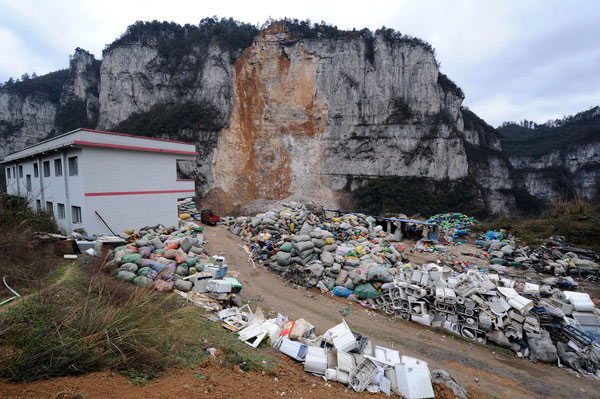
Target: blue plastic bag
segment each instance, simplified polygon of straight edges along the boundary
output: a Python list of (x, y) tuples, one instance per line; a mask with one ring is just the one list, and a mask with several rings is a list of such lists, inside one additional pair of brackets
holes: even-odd
[(333, 288), (333, 293), (335, 296), (344, 297), (344, 298), (349, 296), (349, 295), (353, 294), (353, 290), (347, 288), (342, 286), (337, 286)]

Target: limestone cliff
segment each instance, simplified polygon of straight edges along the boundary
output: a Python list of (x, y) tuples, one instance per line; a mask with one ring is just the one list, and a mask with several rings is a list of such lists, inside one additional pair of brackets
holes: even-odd
[[(461, 106), (462, 92), (440, 84), (440, 74), (433, 52), (425, 46), (404, 40), (386, 38), (383, 34), (376, 34), (371, 43), (363, 35), (350, 33), (331, 38), (305, 39), (296, 37), (279, 22), (258, 34), (253, 43), (235, 63), (233, 109), (229, 127), (222, 131), (212, 161), (213, 182), (205, 198), (205, 203), (228, 212), (257, 199), (304, 198), (334, 204), (344, 189), (356, 189), (366, 180), (383, 176), (421, 177), (425, 180), (442, 181), (457, 181), (468, 178), (470, 161), (464, 144), (480, 149), (479, 136), (484, 134), (476, 131), (468, 132), (478, 142), (468, 143), (464, 131)], [(482, 163), (487, 172), (478, 169), (470, 171), (484, 174), (480, 193), (487, 192), (481, 206), (490, 205), (495, 213), (507, 210), (512, 198), (496, 194), (493, 201), (487, 193), (512, 186), (504, 160), (497, 157)]]
[(574, 146), (560, 150), (555, 150), (538, 157), (518, 156), (510, 156), (510, 162), (515, 169), (519, 176), (518, 181), (530, 194), (547, 202), (553, 202), (557, 199), (577, 197), (593, 200), (600, 198), (600, 142), (592, 143)]
[[(261, 200), (295, 199), (337, 206), (358, 188), (383, 177), (395, 176), (414, 180), (436, 195), (447, 188), (468, 194), (472, 206), (500, 214), (516, 207), (514, 191), (519, 184), (513, 171), (534, 161), (514, 159), (511, 166), (501, 148), (498, 132), (461, 105), (464, 96), (461, 90), (440, 71), (432, 48), (424, 42), (383, 29), (373, 33), (366, 31), (342, 31), (323, 25), (318, 28), (286, 22), (276, 22), (259, 32), (254, 26), (229, 20), (205, 19), (197, 26), (141, 21), (129, 27), (126, 33), (105, 48), (101, 62), (85, 51), (77, 48), (68, 69), (0, 88), (0, 151), (4, 154), (76, 127), (89, 127), (157, 137), (180, 139), (195, 142), (200, 155), (196, 162), (180, 166), (180, 173), (195, 178), (202, 203), (226, 214)], [(570, 168), (569, 157), (597, 158), (596, 150), (582, 150), (585, 154), (549, 157), (544, 165), (560, 162), (559, 168)], [(542, 196), (557, 195), (544, 180), (532, 178), (529, 193)], [(597, 190), (597, 171), (577, 174), (585, 193)]]
[(71, 130), (78, 127), (95, 127), (97, 118), (98, 106), (98, 69), (100, 62), (85, 50), (78, 48), (71, 58), (69, 69), (53, 72), (43, 76), (30, 78), (16, 83), (5, 84), (0, 90), (0, 156), (36, 143), (48, 137)]
[(504, 123), (499, 129), (506, 155), (513, 169), (517, 186), (534, 196), (550, 204), (557, 199), (579, 197), (594, 201), (600, 199), (600, 107), (596, 106), (585, 111), (540, 125), (525, 121), (519, 124), (512, 122)]

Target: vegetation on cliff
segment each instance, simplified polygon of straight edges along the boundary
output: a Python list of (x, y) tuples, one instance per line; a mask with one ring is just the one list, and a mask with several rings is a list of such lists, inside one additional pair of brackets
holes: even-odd
[(477, 216), (485, 216), (486, 211), (480, 201), (479, 188), (474, 180), (468, 178), (455, 181), (444, 180), (440, 181), (415, 177), (386, 176), (371, 179), (352, 193), (352, 196), (356, 210), (367, 214), (376, 215), (396, 214), (400, 212), (409, 216), (417, 214), (426, 217), (439, 213), (450, 212), (462, 212)]
[(5, 83), (0, 85), (0, 90), (7, 93), (19, 95), (24, 98), (32, 95), (41, 96), (54, 103), (58, 103), (60, 99), (62, 88), (69, 76), (69, 69), (63, 69), (40, 76), (24, 74), (20, 79), (16, 79), (11, 78)]
[(537, 157), (555, 150), (564, 150), (576, 145), (582, 145), (600, 141), (600, 107), (597, 106), (585, 111), (541, 124), (525, 120), (518, 123), (514, 122), (505, 122), (499, 128), (502, 147), (508, 156), (519, 155)]
[(134, 134), (147, 137), (159, 137), (175, 139), (188, 139), (182, 135), (182, 131), (192, 129), (195, 131), (206, 131), (211, 132), (220, 130), (224, 125), (218, 111), (211, 104), (204, 102), (185, 101), (181, 103), (163, 103), (154, 105), (148, 112), (138, 112), (134, 113), (114, 127), (113, 130)]
[(129, 26), (124, 34), (119, 38), (106, 46), (104, 52), (108, 52), (118, 47), (133, 44), (141, 44), (157, 46), (160, 55), (166, 59), (180, 60), (187, 55), (191, 54), (194, 46), (206, 45), (215, 39), (219, 44), (230, 46), (231, 49), (244, 49), (250, 45), (254, 36), (258, 33), (258, 29), (255, 25), (238, 21), (231, 18), (221, 18), (213, 17), (202, 19), (198, 25), (187, 24), (183, 26), (173, 22), (159, 21), (155, 20), (150, 22), (139, 21)]

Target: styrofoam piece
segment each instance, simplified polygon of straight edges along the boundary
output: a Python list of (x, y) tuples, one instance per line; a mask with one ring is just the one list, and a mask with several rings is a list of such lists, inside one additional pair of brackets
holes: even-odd
[(430, 314), (416, 315), (412, 314), (414, 315), (411, 315), (411, 320), (423, 325), (427, 326), (431, 326), (433, 320), (433, 316)]
[(581, 326), (584, 331), (589, 331), (600, 332), (600, 318), (595, 314), (591, 312), (573, 312), (572, 316)]
[(240, 331), (239, 332), (239, 339), (243, 341), (249, 345), (255, 348), (259, 345), (267, 334), (268, 329), (270, 325), (265, 325), (266, 321), (265, 323), (258, 323), (252, 324)]
[(525, 282), (523, 290), (524, 293), (539, 293), (539, 289), (541, 287), (537, 284), (529, 283), (530, 282)]
[(493, 302), (488, 302), (490, 309), (494, 314), (499, 315), (503, 314), (509, 310), (510, 309), (510, 305), (507, 301), (502, 298), (498, 298)]
[(330, 369), (334, 369), (336, 368), (338, 364), (337, 359), (337, 351), (335, 350), (331, 350), (333, 351), (327, 351), (327, 368)]
[(206, 285), (207, 290), (211, 292), (222, 293), (227, 293), (231, 292), (232, 288), (232, 283), (229, 281), (212, 279), (207, 282), (207, 287)]
[(355, 366), (355, 363), (354, 358), (351, 354), (341, 351), (337, 351), (337, 365), (338, 371), (343, 371), (347, 373), (350, 373)]
[(377, 366), (372, 360), (368, 358), (364, 358), (362, 362), (361, 362), (351, 371), (348, 379), (348, 383), (351, 388), (358, 392), (365, 390), (366, 388), (371, 382), (378, 370)]
[(381, 391), (382, 392), (388, 396), (392, 395), (391, 394), (391, 380), (384, 376), (382, 376), (379, 385), (379, 387)]
[(225, 257), (221, 256), (213, 256), (214, 262), (215, 265), (220, 266), (225, 265)]
[(380, 346), (375, 346), (373, 353), (374, 353), (374, 357), (380, 362), (392, 366), (400, 362), (400, 355), (399, 351), (387, 348)]
[(279, 348), (280, 351), (296, 360), (300, 361), (304, 361), (306, 357), (308, 346), (297, 341), (292, 341), (284, 337), (281, 341)]
[(343, 384), (347, 385), (349, 380), (349, 372), (342, 371), (338, 369), (337, 372), (337, 381)]
[(589, 294), (582, 292), (564, 291), (565, 298), (572, 304), (574, 309), (579, 312), (592, 312), (595, 310), (595, 306), (591, 299)]
[(407, 399), (423, 399), (434, 398), (433, 388), (431, 383), (430, 374), (427, 363), (416, 359), (403, 356), (402, 359), (402, 363), (394, 366), (397, 381), (398, 391)]
[(239, 315), (239, 309), (236, 307), (231, 307), (233, 308), (229, 308), (221, 310), (218, 314), (219, 319), (222, 320), (229, 317)]
[(209, 272), (212, 274), (213, 278), (220, 278), (224, 277), (227, 273), (228, 269), (228, 265), (218, 266), (212, 264), (208, 264), (204, 266), (204, 270), (205, 272)]
[(526, 313), (530, 311), (533, 307), (533, 301), (519, 295), (520, 296), (513, 297), (508, 299), (508, 304), (515, 309), (521, 313)]
[(459, 328), (458, 324), (448, 321), (444, 321), (443, 326), (446, 329), (454, 333), (459, 333)]
[(391, 388), (392, 391), (397, 391), (397, 382), (395, 370), (393, 367), (388, 367), (384, 372), (384, 377), (385, 377), (390, 380)]
[(421, 280), (422, 275), (422, 271), (418, 269), (414, 270), (411, 277), (411, 281), (415, 283), (419, 283)]
[(452, 305), (457, 304), (455, 291), (451, 288), (445, 288), (444, 290), (445, 294), (445, 298), (444, 300), (447, 304)]
[(325, 379), (329, 381), (337, 381), (338, 375), (338, 373), (336, 369), (327, 368), (325, 372)]
[(327, 331), (323, 336), (326, 339), (331, 340), (335, 348), (339, 351), (347, 352), (357, 347), (357, 343), (356, 339), (344, 319), (341, 323), (333, 327)]
[(272, 344), (273, 344), (280, 338), (280, 334), (282, 329), (277, 323), (272, 323), (274, 324), (271, 324), (267, 332), (267, 333)]
[(306, 354), (304, 366), (304, 370), (307, 372), (322, 375), (324, 375), (327, 368), (327, 352), (325, 348), (309, 346)]

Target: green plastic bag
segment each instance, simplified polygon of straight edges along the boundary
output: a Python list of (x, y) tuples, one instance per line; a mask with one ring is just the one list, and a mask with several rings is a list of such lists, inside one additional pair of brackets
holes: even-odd
[(372, 284), (368, 283), (364, 283), (366, 284), (362, 284), (355, 287), (355, 294), (356, 294), (358, 298), (363, 299), (371, 298), (373, 299), (378, 297), (382, 295), (382, 293), (378, 291), (374, 288)]
[(138, 265), (141, 265), (142, 256), (139, 254), (126, 254), (121, 258), (121, 262), (124, 263), (134, 263)]
[(293, 247), (293, 244), (290, 242), (286, 242), (280, 247), (280, 251), (288, 252), (288, 253), (292, 251)]
[(194, 257), (187, 257), (185, 258), (186, 262), (185, 262), (188, 267), (192, 267), (196, 265), (198, 260), (198, 258)]

